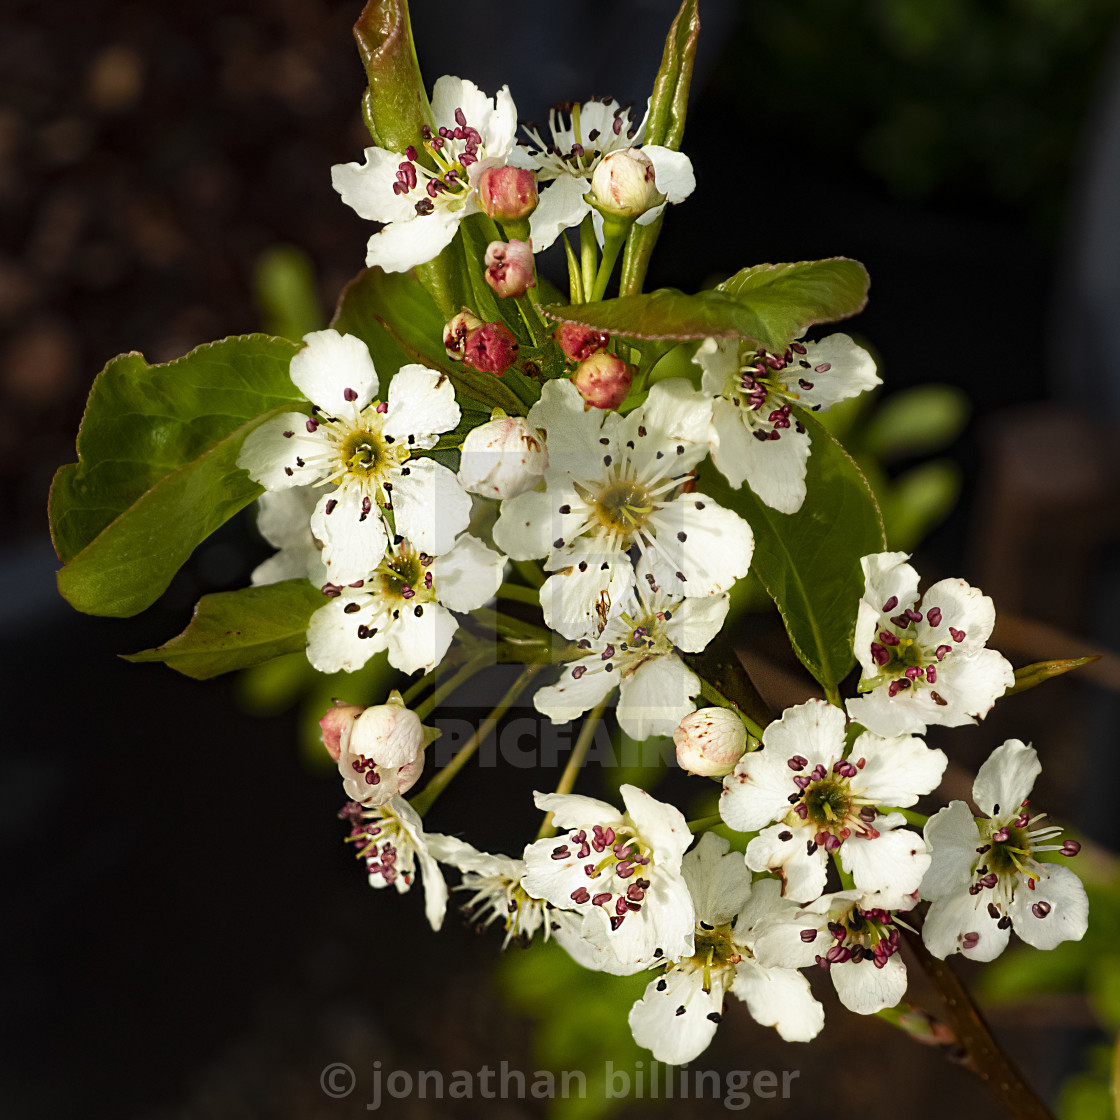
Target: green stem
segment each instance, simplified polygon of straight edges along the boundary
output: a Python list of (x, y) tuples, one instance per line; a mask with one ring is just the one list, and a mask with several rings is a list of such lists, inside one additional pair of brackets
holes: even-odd
[(412, 806), (420, 816), (424, 815), (443, 791), (450, 783), (513, 705), (541, 667), (538, 663), (526, 666), (489, 715), (479, 726), (477, 730), (446, 765), (433, 775), (422, 792), (411, 801)]
[(840, 879), (843, 890), (854, 890), (855, 886), (854, 879), (851, 873), (845, 870), (842, 865), (839, 852), (837, 851), (832, 853), (833, 862)]
[(737, 704), (721, 693), (715, 686), (701, 677), (701, 695), (719, 706), (728, 708), (736, 712), (750, 733), (757, 739), (761, 740), (763, 733), (763, 728), (749, 716), (740, 709)]
[(621, 236), (616, 234), (606, 233), (603, 252), (591, 297), (592, 302), (602, 300), (605, 293), (619, 255), (625, 242), (625, 235)]
[(519, 638), (541, 642), (551, 642), (550, 632), (529, 622), (507, 615), (489, 608), (479, 608), (469, 613), (473, 618), (490, 626), (496, 631)]
[(718, 814), (701, 818), (687, 822), (687, 826), (690, 832), (694, 834), (698, 832), (704, 831), (724, 823), (722, 817)]
[(878, 811), (884, 815), (891, 813), (899, 813), (905, 817), (907, 823), (919, 828), (924, 828), (929, 819), (926, 815), (907, 809), (895, 807), (880, 807)]
[[(596, 731), (607, 705), (607, 698), (604, 698), (586, 717), (568, 761), (555, 791), (559, 794), (567, 794), (572, 791), (576, 778), (592, 742)], [(553, 813), (549, 812), (545, 817), (537, 836), (537, 840), (552, 835), (557, 831), (553, 825)]]
[(570, 300), (572, 305), (584, 302), (584, 294), (580, 264), (575, 255), (565, 231), (561, 235), (565, 251), (568, 269)]
[(594, 286), (598, 256), (597, 240), (592, 217), (590, 213), (583, 220), (580, 227), (582, 286), (584, 301), (589, 299)]
[(838, 689), (834, 687), (825, 686), (825, 694), (829, 703), (840, 708), (844, 706)]
[(415, 708), (416, 715), (423, 721), (444, 699), (452, 693), (463, 683), (478, 672), (489, 658), (485, 655), (480, 655), (467, 662), (461, 669), (447, 680), (436, 687), (430, 696)]
[(498, 597), (539, 607), (540, 602), (539, 589), (507, 583), (502, 583), (497, 592)]

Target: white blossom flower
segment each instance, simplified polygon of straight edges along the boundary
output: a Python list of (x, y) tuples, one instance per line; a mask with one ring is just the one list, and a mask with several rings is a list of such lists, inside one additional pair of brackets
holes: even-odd
[(415, 784), (423, 769), (425, 749), (440, 733), (424, 726), (415, 712), (407, 708), (399, 691), (393, 690), (385, 704), (372, 706), (359, 711), (343, 725), (339, 739), (338, 765), (347, 797), (367, 807), (376, 807), (405, 792)]
[(902, 552), (885, 552), (861, 558), (866, 584), (858, 610), (854, 639), (855, 654), (863, 670), (858, 690), (870, 694), (846, 701), (850, 718), (879, 734), (888, 736), (925, 731), (926, 725), (939, 724), (952, 727), (979, 722), (1015, 680), (1011, 664), (996, 651), (984, 647), (996, 621), (992, 600), (960, 579), (943, 579), (918, 597), (918, 575)]
[(311, 532), (310, 523), (317, 499), (316, 492), (307, 486), (288, 490), (266, 491), (257, 501), (257, 528), (266, 541), (279, 551), (254, 568), (250, 578), (251, 586), (261, 586), (291, 579), (307, 579), (319, 586), (328, 581), (329, 575), (322, 561), (322, 545)]
[(459, 477), (464, 490), (487, 498), (508, 499), (533, 489), (543, 476), (550, 460), (543, 434), (524, 418), (504, 416), (496, 418), (471, 430), (462, 444)]
[(429, 848), (432, 838), (424, 832), (421, 818), (406, 800), (398, 796), (375, 808), (367, 809), (352, 801), (339, 813), (352, 824), (348, 840), (357, 847), (356, 857), (365, 860), (370, 885), (378, 889), (393, 885), (399, 894), (408, 891), (415, 880), (417, 863), (422, 873), (425, 896), (425, 914), (432, 928), (437, 931), (442, 923), (448, 899), (447, 887), (437, 862)]
[(815, 963), (830, 974), (840, 1001), (853, 1013), (868, 1015), (899, 1004), (907, 988), (907, 969), (899, 954), (900, 933), (897, 916), (876, 894), (849, 890), (825, 895), (797, 911), (780, 913), (760, 925), (755, 934), (754, 953), (760, 964), (773, 968), (801, 969)]
[(597, 799), (571, 794), (533, 794), (538, 808), (552, 812), (555, 825), (568, 834), (539, 840), (525, 848), (526, 874), (521, 884), (532, 897), (543, 899), (560, 909), (574, 911), (609, 932), (609, 947), (624, 970), (635, 971), (660, 957), (673, 961), (693, 952), (694, 908), (680, 871), (682, 857), (692, 838), (683, 815), (673, 806), (659, 801), (633, 785), (620, 786), (625, 812)]
[(289, 412), (262, 424), (246, 438), (237, 463), (268, 491), (337, 484), (319, 497), (311, 521), (311, 531), (323, 545), (322, 558), (332, 582), (339, 586), (353, 582), (378, 566), (385, 554), (389, 536), (383, 511), (392, 509), (396, 533), (409, 538), (419, 548), (435, 554), (445, 551), (469, 523), (470, 501), (453, 472), (428, 457), (415, 457), (416, 452), (434, 447), (441, 433), (455, 427), (461, 416), (448, 378), (421, 365), (404, 365), (390, 382), (386, 402), (376, 400), (380, 382), (367, 348), (359, 338), (326, 330), (305, 335), (305, 346), (291, 359), (291, 380), (312, 403), (312, 416)]
[(384, 228), (370, 237), (365, 264), (391, 272), (401, 272), (434, 259), (452, 240), (462, 218), (479, 211), (477, 192), (479, 178), (486, 169), (504, 164), (513, 147), (516, 128), (516, 108), (506, 86), (491, 100), (469, 81), (445, 75), (435, 83), (431, 105), (435, 129), (424, 127), (424, 163), (412, 146), (402, 154), (371, 146), (364, 151), (365, 164), (351, 163), (332, 167), (332, 184), (345, 203), (365, 219), (385, 223)]
[(682, 872), (695, 908), (694, 955), (666, 963), (662, 974), (650, 981), (642, 998), (633, 1006), (628, 1019), (636, 1041), (661, 1061), (679, 1065), (693, 1060), (708, 1046), (722, 1017), (725, 996), (728, 991), (746, 1003), (752, 1017), (762, 1025), (773, 1026), (786, 1041), (810, 1041), (823, 1028), (824, 1014), (802, 973), (784, 967), (765, 968), (753, 957), (754, 930), (797, 906), (782, 899), (777, 880), (762, 880), (752, 888), (751, 875), (726, 839), (708, 831), (684, 858)]
[(707, 339), (698, 349), (694, 360), (701, 366), (703, 391), (714, 397), (710, 437), (712, 462), (736, 489), (746, 482), (763, 503), (784, 513), (796, 513), (805, 500), (807, 462), (810, 452), (810, 435), (791, 410), (796, 405), (817, 412), (880, 384), (871, 355), (844, 334), (833, 334), (817, 342), (795, 342), (780, 356), (742, 346), (738, 339)]
[(460, 911), (481, 931), (500, 919), (506, 932), (502, 947), (507, 948), (511, 940), (526, 946), (538, 930), (543, 930), (543, 939), (548, 940), (551, 927), (546, 920), (547, 902), (531, 897), (520, 884), (526, 872), (524, 860), (481, 852), (462, 840), (447, 836), (432, 836), (430, 848), (436, 858), (457, 868), (462, 872), (462, 881), (456, 889), (473, 892)]
[(920, 835), (902, 827), (906, 822), (901, 812), (880, 813), (878, 805), (906, 808), (937, 787), (948, 761), (943, 751), (928, 749), (921, 739), (904, 736), (885, 739), (866, 731), (845, 751), (846, 720), (842, 710), (821, 700), (813, 700), (788, 709), (764, 730), (762, 750), (745, 754), (725, 780), (719, 813), (732, 828), (745, 832), (762, 831), (747, 844), (746, 863), (754, 871), (777, 871), (784, 881), (783, 894), (797, 903), (818, 898), (826, 883), (828, 855), (838, 850), (842, 865), (862, 892), (880, 892), (881, 906), (900, 907), (917, 889), (930, 862), (927, 846)]
[(313, 614), (308, 627), (308, 659), (320, 672), (356, 671), (375, 653), (388, 648), (389, 663), (403, 672), (430, 671), (442, 660), (459, 625), (451, 611), (464, 612), (477, 609), (494, 596), (502, 580), (505, 559), (469, 534), (463, 534), (445, 554), (434, 558), (403, 539), (391, 545), (383, 563), (352, 586), (336, 589), (331, 601)]
[(675, 652), (701, 652), (720, 630), (730, 605), (728, 595), (686, 599), (660, 591), (640, 591), (621, 614), (611, 620), (598, 639), (582, 639), (579, 645), (587, 654), (566, 666), (557, 684), (537, 690), (533, 706), (554, 723), (568, 723), (603, 700), (617, 686), (620, 691), (616, 712), (619, 723), (630, 737), (640, 741), (657, 734), (671, 735), (683, 717), (694, 709), (692, 698), (701, 691), (701, 681)]
[[(546, 140), (534, 126), (524, 128), (529, 141), (520, 141), (510, 161), (536, 170), (541, 186), (538, 206), (530, 218), (531, 239), (539, 252), (552, 244), (564, 229), (577, 227), (588, 213), (595, 213), (584, 197), (590, 191), (592, 176), (605, 155), (635, 147), (653, 164), (657, 189), (673, 204), (690, 196), (696, 184), (691, 163), (685, 154), (660, 145), (644, 145), (645, 125), (633, 126), (628, 109), (610, 100), (592, 100), (556, 108), (550, 111), (549, 126), (550, 140)], [(652, 222), (664, 210), (664, 204), (647, 211), (637, 220), (640, 225)], [(601, 231), (601, 218), (595, 214), (597, 229)]]
[(1012, 927), (1025, 942), (1039, 949), (1051, 949), (1064, 940), (1080, 940), (1087, 928), (1088, 900), (1082, 883), (1068, 867), (1039, 861), (1039, 853), (1054, 852), (1073, 857), (1081, 849), (1077, 841), (1054, 842), (1063, 830), (1056, 826), (1041, 826), (1044, 815), (1030, 812), (1028, 798), (1041, 767), (1035, 750), (1017, 740), (1008, 740), (995, 750), (979, 770), (973, 786), (973, 800), (985, 816), (977, 821), (964, 801), (954, 801), (931, 818), (924, 832), (932, 850), (932, 863), (921, 884), (921, 897), (932, 901), (922, 932), (929, 951), (941, 959), (956, 951), (980, 961), (991, 961), (1006, 948)]
[(623, 609), (635, 584), (634, 549), (643, 564), (645, 581), (687, 596), (711, 596), (727, 591), (748, 570), (754, 543), (749, 524), (702, 493), (680, 490), (706, 452), (710, 402), (681, 378), (655, 383), (645, 403), (624, 418), (612, 411), (589, 410), (569, 380), (549, 380), (529, 414), (529, 422), (546, 433), (549, 455), (544, 488), (504, 501), (493, 532), (496, 545), (517, 561), (546, 557), (544, 568), (553, 573), (540, 590), (545, 623), (569, 639), (597, 634)]

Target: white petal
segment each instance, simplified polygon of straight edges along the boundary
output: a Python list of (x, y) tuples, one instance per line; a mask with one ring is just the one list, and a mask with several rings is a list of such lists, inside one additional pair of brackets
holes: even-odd
[(563, 230), (576, 227), (593, 208), (582, 198), (589, 190), (591, 183), (586, 179), (565, 175), (554, 180), (540, 191), (538, 207), (530, 217), (530, 235), (536, 252), (540, 252), (549, 247), (559, 236)]
[(773, 821), (783, 819), (790, 811), (789, 797), (799, 790), (792, 780), (794, 775), (787, 764), (788, 753), (765, 746), (762, 750), (744, 754), (739, 760), (734, 770), (724, 778), (720, 802), (720, 813), (726, 823), (735, 830), (743, 832), (757, 831)]
[(1027, 799), (1042, 768), (1035, 750), (1016, 739), (1009, 739), (997, 748), (980, 767), (973, 785), (973, 799), (977, 806), (989, 817), (1017, 815), (1022, 802)]
[(683, 854), (693, 840), (683, 813), (673, 805), (657, 800), (644, 790), (630, 784), (622, 784), (620, 790), (627, 813), (638, 828), (639, 833), (654, 851), (658, 869), (672, 868), (675, 872), (680, 869)]
[(932, 863), (923, 878), (920, 888), (922, 899), (936, 900), (966, 893), (978, 855), (977, 850), (980, 845), (980, 833), (968, 805), (958, 799), (928, 819), (923, 833), (932, 853)]
[(738, 372), (740, 343), (738, 339), (726, 339), (708, 338), (698, 347), (693, 360), (700, 366), (702, 373), (701, 383), (703, 392), (713, 398), (721, 395), (729, 377)]
[(373, 399), (379, 388), (378, 376), (366, 344), (358, 336), (340, 334), (332, 328), (304, 335), (304, 346), (292, 359), (290, 369), (291, 380), (309, 400), (330, 415), (349, 415), (365, 408)]
[[(801, 911), (793, 906), (793, 911), (785, 916), (762, 922), (757, 927), (751, 948), (756, 958), (763, 967), (798, 969), (815, 965), (818, 954), (823, 956), (832, 942), (831, 934), (827, 930), (827, 916)], [(756, 885), (756, 891), (765, 884), (765, 880)]]
[(671, 378), (654, 383), (645, 402), (626, 417), (619, 429), (618, 440), (630, 447), (630, 461), (643, 468), (651, 467), (658, 459), (658, 451), (663, 458), (671, 461), (673, 475), (681, 475), (696, 466), (706, 455), (713, 400), (706, 394), (698, 392), (686, 378)]
[(705, 1050), (714, 1036), (723, 1004), (723, 987), (713, 979), (709, 993), (703, 990), (703, 972), (673, 969), (664, 976), (650, 982), (642, 998), (632, 1006), (628, 1019), (635, 1041), (651, 1052), (658, 1061), (679, 1065), (693, 1060)]
[(611, 934), (598, 913), (579, 913), (574, 911), (554, 910), (549, 912), (548, 918), (554, 939), (581, 966), (594, 971), (600, 971), (613, 975), (630, 975), (646, 969), (646, 964), (623, 964), (614, 953), (610, 940)]
[[(614, 806), (602, 800), (576, 794), (563, 794), (534, 792), (534, 802), (537, 808), (553, 814), (553, 822), (558, 829), (574, 829), (582, 827), (592, 827), (597, 824), (604, 827), (621, 824), (623, 814)], [(543, 840), (535, 843), (544, 845)]]
[(746, 903), (751, 893), (751, 877), (739, 852), (731, 852), (729, 841), (711, 831), (702, 834), (696, 846), (683, 857), (682, 874), (692, 896), (697, 919), (713, 926), (728, 924), (736, 916)]
[(796, 513), (802, 506), (806, 493), (807, 462), (811, 449), (810, 436), (793, 428), (781, 430), (778, 440), (760, 440), (754, 437), (754, 431), (767, 432), (768, 426), (753, 427), (745, 410), (726, 400), (717, 400), (713, 412), (713, 427), (711, 445), (712, 461), (736, 489), (746, 481), (761, 501), (782, 513)]
[(1083, 885), (1076, 874), (1064, 866), (1049, 864), (1045, 866), (1050, 875), (1037, 882), (1035, 890), (1028, 890), (1024, 881), (1018, 882), (1009, 911), (1015, 930), (1024, 941), (1038, 949), (1052, 949), (1065, 940), (1081, 940), (1087, 930), (1088, 918), (1088, 899)]
[(439, 434), (453, 429), (459, 422), (461, 415), (450, 380), (444, 375), (417, 364), (402, 366), (390, 383), (388, 390), (388, 408), (383, 429), (384, 433), (412, 447), (427, 449), (436, 445)]
[(403, 272), (434, 259), (453, 239), (465, 210), (453, 211), (438, 205), (433, 212), (425, 215), (414, 215), (411, 219), (392, 222), (371, 236), (367, 245), (366, 263), (367, 267), (379, 267), (389, 273)]
[(812, 390), (800, 390), (802, 404), (806, 407), (818, 406), (827, 409), (842, 400), (850, 398), (881, 384), (872, 356), (845, 334), (839, 333), (825, 337), (818, 342), (806, 344), (807, 354), (803, 357), (814, 368), (803, 375), (813, 386)]
[(504, 500), (501, 504), (499, 517), (493, 528), (494, 541), (505, 554), (516, 560), (536, 559), (548, 555), (557, 534), (553, 516), (553, 503), (549, 493), (542, 491), (530, 491), (515, 497)]
[(947, 757), (942, 751), (928, 748), (921, 738), (905, 736), (884, 739), (866, 732), (856, 740), (851, 752), (852, 760), (864, 759), (865, 763), (854, 783), (866, 797), (874, 799), (877, 804), (906, 808), (915, 804), (919, 797), (937, 788), (947, 765)]
[(659, 192), (666, 195), (668, 203), (678, 203), (690, 195), (695, 188), (695, 178), (690, 160), (684, 153), (658, 145), (645, 145), (640, 149), (650, 160), (654, 166), (655, 183)]
[[(693, 938), (695, 917), (691, 899), (680, 873), (668, 868), (657, 868), (650, 875), (651, 885), (648, 889), (640, 912), (629, 914), (611, 937), (612, 950), (623, 964), (650, 964), (661, 958), (674, 961), (693, 954), (694, 948)], [(603, 921), (607, 922), (607, 915), (600, 909)]]
[(350, 206), (361, 217), (371, 221), (390, 222), (404, 220), (415, 214), (414, 206), (415, 200), (394, 192), (393, 188), (403, 155), (371, 146), (364, 151), (365, 164), (351, 163), (332, 166), (332, 184), (346, 205)]
[(818, 898), (825, 887), (827, 876), (827, 862), (824, 847), (817, 847), (811, 855), (807, 847), (808, 831), (803, 829), (793, 829), (783, 824), (776, 824), (763, 830), (746, 846), (746, 865), (755, 871), (773, 871), (781, 876), (783, 883), (782, 896), (796, 902), (806, 903)]
[[(676, 604), (666, 616), (664, 631), (667, 636), (680, 651), (692, 653), (701, 652), (718, 633), (722, 626), (728, 612), (730, 601), (726, 593), (704, 597), (689, 597)], [(643, 572), (639, 569), (638, 578), (645, 582)]]
[(430, 603), (414, 606), (405, 602), (398, 608), (399, 616), (389, 628), (388, 637), (389, 663), (408, 675), (421, 669), (428, 672), (435, 668), (446, 654), (458, 625), (453, 615), (437, 603)]
[[(932, 648), (943, 643), (954, 646), (954, 653), (972, 653), (984, 646), (990, 636), (995, 624), (995, 612), (993, 600), (961, 579), (945, 579), (928, 588), (922, 599), (922, 609), (925, 616), (919, 627), (925, 631), (924, 642)], [(941, 623), (935, 627), (929, 625), (928, 611), (935, 608), (941, 609)], [(949, 628), (965, 632), (964, 640), (958, 643), (951, 633)]]
[(564, 565), (563, 570), (549, 577), (539, 591), (545, 624), (567, 638), (597, 637), (609, 621), (624, 608), (634, 585), (633, 567), (628, 556), (620, 551), (609, 554), (581, 551), (578, 546), (588, 543), (581, 539), (568, 553), (563, 554)]
[[(347, 597), (334, 598), (312, 615), (308, 627), (307, 655), (312, 665), (321, 672), (332, 673), (342, 671), (353, 672), (362, 667), (374, 654), (387, 647), (386, 617), (381, 606), (373, 596), (363, 596), (355, 599)], [(361, 603), (360, 611), (348, 615), (343, 609), (354, 600)], [(373, 635), (366, 638), (359, 637), (359, 626)]]
[[(617, 674), (605, 672), (599, 656), (595, 655), (575, 662), (565, 667), (558, 682), (554, 685), (539, 689), (534, 696), (533, 704), (537, 711), (546, 716), (555, 724), (570, 722), (592, 708), (611, 692), (618, 683)], [(578, 677), (574, 675), (573, 670), (584, 670)]]
[(869, 1015), (898, 1004), (906, 992), (907, 982), (906, 968), (899, 954), (890, 957), (883, 968), (876, 968), (871, 960), (833, 964), (830, 973), (840, 1000), (848, 1009), (858, 1014)]
[[(955, 952), (959, 952), (971, 959), (985, 962), (993, 960), (1002, 953), (1010, 938), (1010, 928), (999, 929), (998, 921), (988, 914), (983, 896), (973, 897), (964, 891), (938, 899), (931, 904), (922, 928), (923, 941), (932, 955), (942, 959)], [(971, 934), (979, 937), (972, 949), (965, 949), (965, 939)]]
[(785, 1041), (809, 1041), (819, 1033), (824, 1023), (824, 1008), (813, 996), (808, 981), (800, 972), (785, 968), (763, 968), (756, 960), (746, 959), (738, 965), (732, 992), (746, 1003), (751, 1016), (761, 1025), (774, 1027)]
[(699, 678), (676, 656), (663, 656), (646, 661), (637, 670), (622, 680), (616, 714), (619, 723), (631, 738), (641, 741), (653, 735), (671, 735), (685, 715), (695, 709), (691, 697), (700, 693), (701, 685)]
[(893, 698), (888, 695), (888, 689), (885, 685), (874, 689), (863, 696), (847, 699), (844, 705), (852, 721), (883, 737), (891, 737), (924, 733), (929, 722), (929, 709), (935, 707), (925, 689), (909, 689), (899, 693)]
[(791, 759), (797, 755), (807, 759), (806, 774), (819, 764), (830, 770), (834, 762), (841, 758), (843, 752), (846, 721), (842, 710), (822, 700), (814, 700), (786, 709), (779, 721), (770, 723), (764, 731), (763, 747), (779, 759)]
[(430, 567), (435, 591), (440, 603), (451, 610), (468, 611), (477, 609), (493, 598), (502, 581), (505, 558), (468, 533), (460, 536), (451, 550), (435, 559)]
[(364, 496), (358, 487), (349, 486), (321, 495), (311, 519), (311, 531), (324, 544), (321, 557), (332, 583), (343, 586), (367, 577), (382, 561), (389, 543), (379, 507), (373, 503), (369, 512), (363, 515)]
[(872, 840), (854, 835), (842, 843), (840, 850), (842, 867), (853, 875), (856, 887), (865, 892), (881, 892), (886, 897), (879, 903), (882, 909), (909, 908), (906, 897), (916, 893), (932, 860), (923, 836), (905, 828), (889, 828), (893, 817), (900, 823), (904, 820), (898, 813), (885, 818), (877, 818), (874, 824), (882, 833)]
[(605, 410), (588, 408), (574, 385), (565, 377), (546, 382), (539, 401), (531, 408), (528, 417), (529, 421), (544, 433), (547, 441), (551, 469), (546, 476), (550, 489), (559, 472), (573, 474), (578, 478), (597, 478), (601, 454), (612, 449), (598, 442), (603, 438), (611, 439), (620, 422), (619, 414)]
[[(248, 472), (252, 479), (269, 491), (283, 490), (315, 483), (323, 477), (323, 470), (313, 465), (305, 465), (313, 462), (312, 456), (320, 455), (326, 446), (325, 439), (306, 433), (308, 417), (300, 413), (286, 413), (262, 423), (246, 437), (238, 457), (237, 465)], [(299, 464), (298, 459), (303, 459), (305, 464), (302, 468)]]
[(415, 548), (437, 556), (449, 551), (453, 546), (456, 537), (468, 527), (472, 500), (462, 489), (455, 474), (431, 458), (415, 458), (407, 462), (393, 484), (393, 509), (397, 533), (407, 538)]
[[(927, 722), (948, 726), (960, 726), (976, 722), (984, 717), (995, 703), (1014, 682), (1014, 670), (1008, 661), (993, 649), (979, 649), (970, 656), (946, 655), (939, 672), (936, 690), (945, 702), (944, 706), (929, 705)], [(914, 699), (928, 702), (928, 690), (920, 689)]]
[(657, 548), (649, 550), (650, 567), (657, 581), (688, 596), (706, 596), (729, 590), (748, 571), (754, 547), (754, 538), (749, 524), (737, 514), (719, 506), (702, 493), (688, 493), (680, 496), (656, 512), (649, 522), (649, 528), (656, 537)]

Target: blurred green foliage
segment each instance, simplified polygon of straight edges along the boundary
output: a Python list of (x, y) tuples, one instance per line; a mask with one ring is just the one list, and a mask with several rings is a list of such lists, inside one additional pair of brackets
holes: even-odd
[(771, 134), (797, 137), (792, 150), (811, 150), (818, 168), (826, 152), (856, 152), (860, 163), (902, 197), (925, 198), (937, 192), (982, 193), (1025, 210), (1044, 227), (1057, 224), (1065, 188), (1120, 8), (1118, 0), (756, 0), (743, 8), (738, 40), (728, 51), (735, 64), (722, 70), (728, 98), (743, 103), (742, 82), (749, 81), (750, 121), (763, 121)]

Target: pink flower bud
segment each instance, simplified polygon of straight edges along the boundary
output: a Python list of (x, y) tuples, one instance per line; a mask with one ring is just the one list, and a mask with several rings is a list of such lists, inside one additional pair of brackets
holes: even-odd
[(737, 714), (728, 708), (709, 707), (692, 712), (683, 719), (674, 733), (678, 762), (683, 769), (694, 774), (710, 777), (722, 776), (731, 772), (746, 749), (747, 735), (745, 727)]
[(633, 377), (633, 367), (608, 351), (600, 350), (583, 360), (574, 372), (571, 379), (580, 394), (589, 405), (602, 409), (616, 409), (627, 396)]
[(482, 325), (483, 321), (476, 316), (467, 308), (463, 307), (460, 313), (455, 316), (445, 324), (443, 339), (446, 351), (449, 357), (459, 360), (463, 359), (466, 337), (470, 331)]
[(548, 467), (548, 453), (543, 434), (522, 417), (501, 417), (475, 428), (467, 436), (462, 445), (459, 482), (467, 492), (497, 499), (511, 498), (534, 488)]
[(320, 720), (323, 744), (333, 760), (338, 761), (340, 754), (340, 743), (342, 735), (350, 726), (356, 717), (364, 711), (363, 707), (346, 704), (336, 700), (334, 704)]
[(485, 254), (485, 281), (499, 297), (520, 296), (529, 288), (536, 286), (533, 255), (531, 241), (522, 241), (514, 239), (508, 243), (497, 241), (490, 243)]
[(399, 693), (394, 691), (385, 704), (364, 709), (344, 730), (340, 740), (340, 752), (337, 760), (346, 793), (352, 800), (368, 806), (380, 805), (411, 787), (422, 773), (425, 747), (438, 734), (423, 726), (418, 716), (405, 706)]
[(478, 179), (477, 189), (480, 207), (487, 216), (500, 221), (514, 220), (527, 218), (536, 208), (538, 203), (538, 193), (536, 173), (531, 170), (507, 166), (487, 168)]
[(553, 336), (569, 360), (576, 362), (582, 361), (597, 351), (604, 349), (609, 341), (609, 334), (577, 324), (563, 323), (558, 327)]
[(469, 332), (466, 337), (463, 356), (464, 363), (481, 372), (491, 373), (500, 376), (511, 366), (517, 357), (518, 345), (516, 338), (511, 330), (502, 324), (494, 322), (482, 324)]
[(656, 185), (654, 167), (648, 156), (637, 147), (608, 153), (596, 167), (591, 180), (590, 201), (602, 212), (624, 218), (636, 218), (666, 201), (666, 196), (659, 192)]

